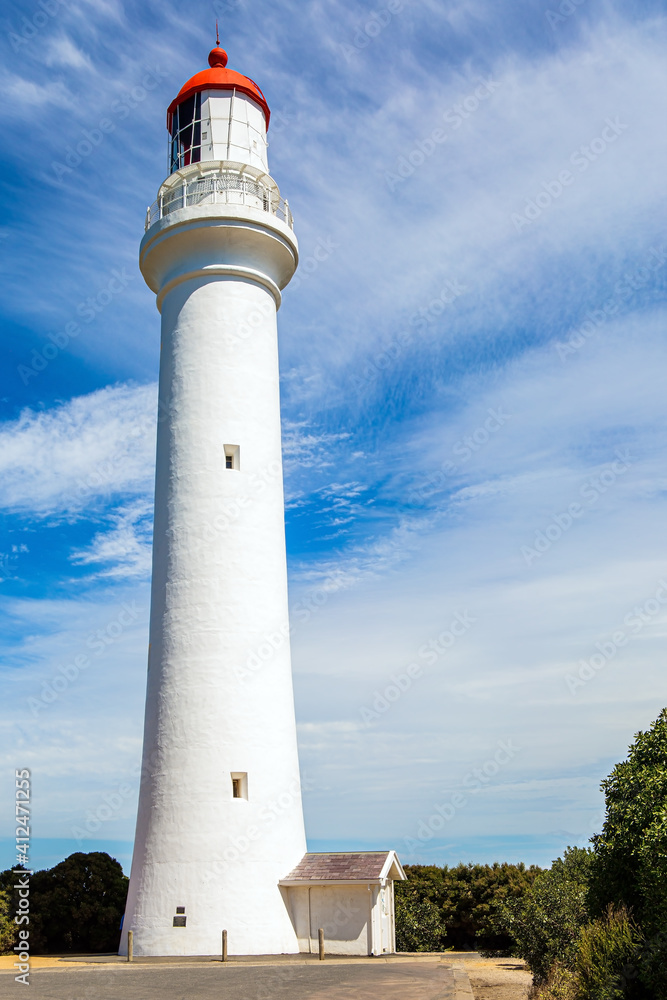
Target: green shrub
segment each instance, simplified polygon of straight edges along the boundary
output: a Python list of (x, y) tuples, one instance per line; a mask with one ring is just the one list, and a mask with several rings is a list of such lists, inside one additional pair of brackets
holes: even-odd
[(17, 939), (17, 925), (14, 923), (11, 905), (11, 897), (8, 891), (0, 890), (0, 954), (6, 954), (11, 952)]
[(575, 966), (577, 978), (578, 996), (583, 1000), (623, 1000), (628, 994), (629, 983), (625, 972), (636, 965), (642, 941), (641, 933), (624, 906), (617, 909), (610, 905), (605, 916), (586, 926), (581, 932)]
[(592, 854), (589, 849), (567, 848), (562, 859), (554, 861), (551, 868), (540, 873), (524, 897), (505, 903), (501, 919), (516, 944), (514, 955), (525, 960), (537, 984), (546, 983), (553, 966), (557, 963), (569, 970), (573, 970), (581, 930), (590, 920), (586, 903)]
[(442, 922), (439, 909), (433, 902), (421, 895), (418, 889), (414, 888), (407, 891), (396, 893), (396, 948), (400, 952), (442, 951), (446, 929)]
[(495, 954), (512, 954), (514, 942), (498, 921), (502, 906), (508, 900), (522, 898), (540, 872), (536, 865), (529, 868), (522, 864), (496, 863), (492, 865), (472, 864), (460, 864), (454, 867), (429, 865), (406, 866), (407, 882), (396, 884), (397, 908), (402, 893), (416, 890), (421, 898), (427, 899), (438, 908), (441, 921), (448, 929), (440, 947), (461, 950), (476, 949)]
[(533, 985), (527, 1000), (578, 1000), (576, 979), (572, 972), (558, 962), (552, 966), (547, 978), (543, 983)]

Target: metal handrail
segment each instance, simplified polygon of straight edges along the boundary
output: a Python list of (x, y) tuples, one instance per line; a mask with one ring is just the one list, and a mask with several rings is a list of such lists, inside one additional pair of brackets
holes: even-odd
[(199, 177), (191, 181), (184, 179), (170, 188), (162, 190), (159, 197), (147, 210), (145, 229), (147, 230), (158, 221), (178, 209), (210, 204), (241, 204), (262, 209), (283, 220), (293, 230), (293, 220), (288, 201), (279, 197), (277, 189), (273, 190), (261, 182), (239, 171), (226, 170), (217, 174)]

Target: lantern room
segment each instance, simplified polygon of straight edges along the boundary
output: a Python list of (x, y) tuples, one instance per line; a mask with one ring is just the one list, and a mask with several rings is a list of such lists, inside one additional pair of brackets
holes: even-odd
[(217, 45), (209, 55), (209, 69), (196, 74), (183, 87), (168, 109), (167, 125), (170, 137), (169, 156), (169, 174), (193, 164), (213, 160), (245, 164), (268, 173), (266, 136), (271, 112), (260, 87), (249, 78), (227, 68), (227, 53)]

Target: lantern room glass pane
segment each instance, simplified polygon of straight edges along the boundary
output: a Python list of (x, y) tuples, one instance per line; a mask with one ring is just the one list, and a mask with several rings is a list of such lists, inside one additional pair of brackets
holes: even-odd
[(200, 162), (201, 158), (201, 93), (197, 92), (177, 106), (172, 117), (171, 134), (170, 173), (192, 163)]

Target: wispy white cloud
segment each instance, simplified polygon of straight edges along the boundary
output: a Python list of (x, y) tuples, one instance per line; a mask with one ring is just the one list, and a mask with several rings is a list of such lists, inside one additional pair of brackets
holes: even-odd
[(89, 56), (77, 46), (75, 42), (67, 35), (62, 34), (50, 40), (44, 58), (46, 66), (61, 66), (79, 70), (93, 71), (93, 65)]
[(19, 117), (29, 108), (33, 110), (53, 106), (64, 109), (71, 109), (74, 103), (73, 96), (62, 81), (51, 81), (41, 84), (32, 79), (28, 79), (16, 74), (5, 72), (0, 82), (0, 88), (5, 95), (5, 112), (12, 117)]
[(433, 517), (424, 516), (411, 518), (405, 517), (397, 524), (363, 544), (350, 544), (334, 556), (324, 556), (315, 563), (302, 563), (295, 566), (293, 572), (294, 590), (297, 601), (302, 598), (306, 588), (332, 593), (354, 587), (371, 578), (379, 578), (393, 570), (401, 563), (408, 559), (421, 544), (423, 536), (433, 524)]
[(73, 515), (103, 499), (107, 500), (120, 494), (150, 492), (154, 466), (156, 403), (156, 386), (135, 387), (124, 385), (102, 389), (87, 395), (76, 397), (49, 410), (24, 410), (18, 419), (0, 424), (0, 506), (6, 510), (38, 517)]
[(283, 422), (283, 459), (286, 471), (292, 472), (298, 469), (326, 468), (332, 465), (334, 460), (330, 450), (336, 444), (349, 438), (349, 434), (345, 432), (331, 433), (314, 432), (309, 426), (307, 421), (294, 421), (289, 418)]
[(117, 509), (108, 517), (112, 527), (95, 535), (90, 545), (85, 549), (75, 550), (71, 557), (74, 564), (90, 566), (101, 565), (105, 568), (99, 570), (95, 575), (101, 578), (117, 578), (125, 580), (135, 577), (148, 577), (150, 573), (151, 557), (153, 505), (150, 501), (140, 500)]

